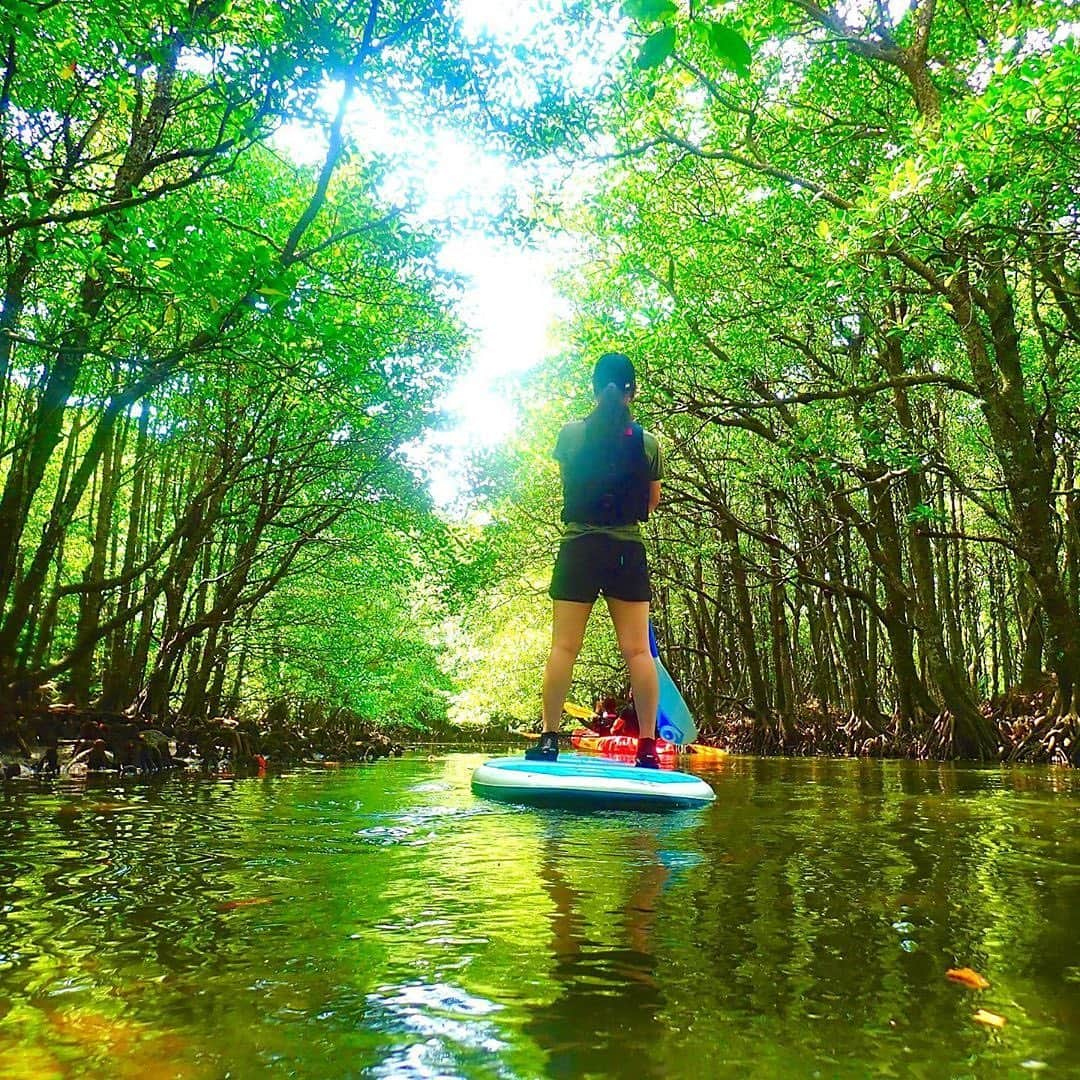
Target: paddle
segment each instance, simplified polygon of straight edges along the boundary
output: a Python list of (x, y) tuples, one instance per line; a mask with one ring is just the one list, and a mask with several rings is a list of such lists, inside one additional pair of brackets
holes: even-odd
[(650, 649), (656, 665), (659, 683), (659, 704), (657, 722), (657, 732), (658, 736), (678, 745), (685, 745), (695, 741), (698, 734), (693, 718), (681, 694), (660, 659), (654, 630), (650, 619), (649, 628)]
[(594, 718), (594, 711), (570, 702), (564, 702), (563, 711), (568, 715), (581, 720), (590, 720)]
[[(659, 657), (654, 629), (650, 619), (649, 628), (650, 650), (657, 668), (659, 688), (659, 704), (657, 722), (657, 735), (674, 744), (684, 746), (694, 742), (698, 735), (696, 725), (685, 701)], [(571, 702), (565, 702), (564, 707), (565, 714), (587, 722), (594, 718), (594, 712)]]

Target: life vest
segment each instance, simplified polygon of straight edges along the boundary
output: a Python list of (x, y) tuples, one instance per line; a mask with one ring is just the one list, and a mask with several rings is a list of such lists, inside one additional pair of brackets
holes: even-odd
[(581, 442), (562, 460), (563, 507), (562, 522), (602, 526), (621, 526), (647, 521), (649, 513), (650, 469), (644, 446), (644, 432), (640, 424), (630, 423), (616, 435), (594, 434), (586, 424)]

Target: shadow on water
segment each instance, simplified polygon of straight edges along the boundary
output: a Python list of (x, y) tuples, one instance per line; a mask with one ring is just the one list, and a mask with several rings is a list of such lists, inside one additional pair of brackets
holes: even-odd
[[(706, 775), (720, 795), (711, 808), (666, 815), (532, 811), (476, 799), (467, 786), (476, 753), (425, 755), (362, 770), (219, 782), (177, 779), (151, 785), (9, 785), (0, 792), (0, 1076), (247, 1076), (251, 1075), (433, 1077), (970, 1076), (1080, 1073), (1080, 965), (1075, 912), (1080, 909), (1080, 841), (1075, 828), (1080, 778), (1052, 769), (1003, 770), (904, 762), (731, 759)], [(972, 967), (991, 981), (981, 992), (947, 981), (949, 967)], [(1006, 1018), (1000, 1030), (976, 1022), (979, 1008)]]

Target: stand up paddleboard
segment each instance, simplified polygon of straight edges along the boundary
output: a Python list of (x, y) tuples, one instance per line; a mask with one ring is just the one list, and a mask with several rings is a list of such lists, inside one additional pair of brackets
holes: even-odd
[(562, 806), (589, 809), (615, 808), (670, 809), (706, 806), (717, 798), (712, 788), (700, 778), (684, 773), (665, 769), (651, 770), (576, 754), (561, 754), (555, 762), (531, 761), (517, 756), (489, 760), (475, 770), (472, 777), (472, 791), (481, 796), (502, 801), (544, 806)]

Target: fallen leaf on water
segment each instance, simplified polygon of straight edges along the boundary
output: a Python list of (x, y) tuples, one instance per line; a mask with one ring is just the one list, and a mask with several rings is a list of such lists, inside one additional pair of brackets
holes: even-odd
[(220, 912), (225, 912), (240, 908), (254, 906), (271, 903), (274, 898), (268, 897), (255, 897), (222, 902), (216, 905), (216, 910)]
[(946, 973), (947, 978), (972, 989), (980, 990), (988, 988), (991, 984), (981, 974), (967, 967), (958, 969), (949, 969)]
[(1006, 1018), (994, 1013), (980, 1009), (973, 1014), (973, 1020), (979, 1023), (997, 1028), (1003, 1028), (1006, 1024)]

